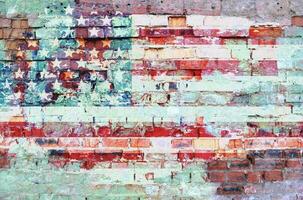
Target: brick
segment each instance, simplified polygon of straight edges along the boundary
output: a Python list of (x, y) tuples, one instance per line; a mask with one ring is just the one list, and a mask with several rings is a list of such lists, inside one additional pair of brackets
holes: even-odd
[(262, 172), (254, 171), (249, 171), (251, 172), (247, 172), (247, 179), (248, 183), (260, 183), (262, 180), (263, 173)]
[(301, 26), (302, 28), (303, 24), (303, 16), (293, 16), (291, 19), (291, 24), (294, 26)]
[(242, 171), (230, 171), (226, 173), (227, 182), (231, 183), (230, 182), (238, 183), (245, 182), (246, 180), (246, 174)]
[(288, 158), (300, 158), (301, 156), (301, 151), (298, 149), (295, 149), (291, 150), (284, 150), (285, 157)]
[(266, 150), (264, 154), (264, 157), (269, 158), (282, 158), (284, 157), (284, 153), (283, 150), (273, 149), (268, 149), (270, 150)]
[(219, 148), (219, 143), (217, 139), (194, 139), (193, 142), (193, 147), (196, 149), (206, 149), (215, 150)]
[(288, 159), (290, 160), (286, 160), (286, 167), (289, 168), (302, 168), (302, 164), (300, 160), (298, 159)]
[(232, 149), (235, 149), (233, 148), (238, 149), (243, 148), (243, 143), (242, 139), (230, 139), (229, 142), (228, 147)]
[(143, 153), (140, 151), (124, 151), (122, 155), (122, 159), (129, 160), (133, 160), (142, 161), (144, 158), (144, 153)]
[(218, 161), (214, 160), (216, 161), (210, 161), (208, 164), (208, 170), (226, 170), (227, 168), (227, 163), (226, 161), (216, 160)]
[(167, 27), (168, 25), (168, 17), (165, 15), (131, 15), (132, 20), (132, 24), (135, 26), (155, 26), (153, 27), (162, 26)]
[(192, 139), (173, 139), (172, 142), (172, 147), (175, 148), (185, 148), (192, 147)]
[(107, 138), (103, 138), (102, 141), (102, 145), (105, 147), (116, 147), (127, 148), (128, 146), (128, 139), (117, 139)]
[(25, 30), (23, 29), (12, 29), (4, 28), (3, 31), (3, 36), (4, 38), (17, 39), (21, 39), (25, 38), (24, 35)]
[(284, 173), (284, 178), (287, 180), (300, 180), (300, 182), (303, 178), (303, 174), (302, 169), (294, 169), (290, 170), (286, 170)]
[(169, 16), (168, 19), (168, 23), (169, 27), (186, 27), (187, 25), (186, 20), (186, 16)]
[(133, 138), (131, 138), (130, 141), (130, 146), (136, 148), (147, 148), (151, 146), (151, 143), (149, 139)]
[(246, 169), (250, 168), (250, 163), (248, 159), (244, 159), (246, 160), (238, 160), (230, 161), (229, 166), (230, 169)]
[(244, 187), (240, 185), (236, 184), (225, 184), (221, 186), (217, 189), (217, 194), (222, 195), (238, 195), (244, 193)]
[(277, 145), (277, 146), (281, 148), (281, 147), (288, 148), (300, 148), (302, 143), (302, 142), (300, 138), (278, 138)]
[(209, 172), (208, 175), (208, 180), (212, 182), (225, 182), (225, 173), (223, 172), (219, 172), (213, 171), (215, 172)]
[(99, 147), (99, 145), (101, 142), (99, 139), (95, 138), (83, 138), (82, 145), (85, 149), (85, 147), (90, 148), (95, 148)]
[(264, 179), (267, 181), (282, 181), (283, 179), (283, 174), (281, 170), (274, 170), (272, 171), (265, 171), (264, 174)]
[(0, 18), (0, 28), (7, 28), (11, 27), (11, 22), (12, 24), (11, 19), (5, 18), (4, 18)]
[(28, 22), (28, 20), (26, 19), (13, 19), (12, 22), (12, 28), (23, 29), (25, 29), (29, 27)]
[(274, 38), (281, 37), (283, 34), (283, 29), (281, 27), (267, 26), (251, 26), (249, 30), (249, 37), (254, 38), (270, 37)]
[(88, 38), (88, 29), (86, 28), (76, 28), (75, 34), (76, 32), (76, 38)]
[(283, 160), (279, 160), (263, 159), (256, 159), (254, 163), (253, 162), (253, 167), (256, 169), (283, 169), (285, 166), (285, 161)]
[(238, 29), (243, 28), (248, 28), (251, 24), (252, 26), (252, 21), (249, 20), (249, 19), (242, 17), (238, 17), (220, 16), (206, 16), (204, 19), (204, 24), (206, 27), (219, 28), (221, 29), (230, 28)]

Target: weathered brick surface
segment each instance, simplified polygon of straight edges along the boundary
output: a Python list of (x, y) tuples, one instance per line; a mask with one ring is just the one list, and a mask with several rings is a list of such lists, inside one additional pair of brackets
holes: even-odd
[(157, 199), (250, 200), (254, 199), (267, 200), (278, 199), (297, 200), (302, 199), (303, 176), (302, 87), (303, 2), (299, 0), (138, 0), (42, 0), (22, 1), (0, 0), (0, 199)]

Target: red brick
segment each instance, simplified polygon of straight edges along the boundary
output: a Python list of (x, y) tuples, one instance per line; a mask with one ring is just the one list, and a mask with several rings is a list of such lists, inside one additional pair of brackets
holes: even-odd
[(179, 151), (178, 154), (178, 161), (184, 161), (193, 160), (195, 157), (195, 153), (192, 151)]
[(245, 182), (246, 180), (246, 173), (245, 175), (244, 171), (230, 171), (232, 172), (228, 172), (226, 173), (227, 181), (228, 182), (233, 182), (238, 183)]
[(279, 147), (292, 148), (296, 149), (294, 148), (301, 148), (302, 143), (301, 138), (278, 138), (277, 142), (277, 146)]
[(285, 162), (284, 160), (274, 159), (276, 160), (272, 159), (255, 159), (255, 161), (253, 165), (254, 169), (283, 169), (285, 166)]
[(281, 27), (265, 26), (256, 26), (258, 27), (251, 26), (249, 30), (249, 35), (251, 38), (266, 37), (270, 37), (274, 38), (281, 37), (283, 33), (283, 29)]
[(8, 157), (0, 157), (0, 170), (1, 168), (5, 168), (9, 167), (10, 162), (9, 161)]
[(13, 19), (12, 22), (12, 28), (20, 28), (25, 29), (29, 27), (28, 22), (28, 20), (26, 19)]
[(233, 139), (229, 140), (229, 142), (228, 147), (232, 149), (237, 148), (235, 149), (242, 148), (243, 148), (243, 141), (240, 139)]
[(147, 148), (151, 146), (150, 140), (149, 139), (135, 138), (131, 138), (130, 142), (130, 146), (132, 147), (139, 148)]
[(267, 181), (282, 181), (283, 179), (283, 174), (281, 170), (273, 170), (271, 171), (265, 171), (264, 174), (264, 179)]
[(5, 18), (0, 18), (0, 28), (4, 28), (5, 27), (6, 28), (11, 27), (11, 19)]
[(209, 172), (208, 175), (208, 180), (210, 180), (212, 182), (224, 182), (225, 180), (225, 176), (224, 172), (211, 171), (213, 172)]
[(124, 151), (122, 155), (122, 159), (126, 160), (130, 160), (143, 161), (144, 157), (144, 154), (140, 151)]
[(291, 24), (294, 26), (303, 26), (303, 16), (293, 16), (291, 19)]
[(217, 161), (212, 161), (208, 163), (208, 170), (223, 170), (227, 169), (227, 163), (226, 161), (216, 160)]
[(114, 138), (116, 139), (110, 138), (103, 138), (102, 141), (102, 145), (105, 147), (116, 147), (127, 148), (128, 146), (128, 139), (124, 139), (116, 138), (118, 139)]
[(275, 60), (264, 60), (260, 61), (254, 65), (253, 66), (253, 75), (257, 75), (268, 76), (274, 76), (278, 74), (278, 68), (277, 61)]
[(301, 168), (302, 166), (302, 164), (299, 159), (290, 159), (286, 161), (286, 167), (289, 168)]
[(253, 172), (247, 172), (247, 181), (250, 183), (260, 183), (262, 181), (262, 177), (263, 173), (261, 172), (257, 172), (251, 171)]
[(76, 28), (75, 35), (76, 33), (76, 38), (88, 38), (88, 29), (86, 28)]
[(250, 163), (248, 159), (243, 159), (245, 160), (236, 160), (230, 161), (229, 168), (232, 169), (248, 169), (250, 167)]

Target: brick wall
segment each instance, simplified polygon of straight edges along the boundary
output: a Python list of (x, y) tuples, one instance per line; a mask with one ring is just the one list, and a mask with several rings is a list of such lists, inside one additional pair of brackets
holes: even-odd
[(82, 200), (105, 199), (141, 199), (262, 200), (303, 200), (302, 115), (303, 2), (299, 0), (130, 0), (42, 0), (0, 0), (0, 199), (40, 199), (77, 199)]

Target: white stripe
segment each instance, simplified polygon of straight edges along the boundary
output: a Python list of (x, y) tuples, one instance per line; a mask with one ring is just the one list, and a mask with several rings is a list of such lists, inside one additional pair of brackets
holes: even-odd
[(163, 92), (170, 91), (169, 86), (169, 82), (176, 82), (178, 91), (205, 91), (232, 92), (249, 91), (253, 91), (258, 92), (260, 89), (260, 85), (266, 83), (271, 82), (272, 85), (276, 84), (280, 85), (282, 82), (291, 84), (293, 83), (298, 83), (295, 81), (287, 81), (283, 74), (280, 76), (240, 76), (220, 75), (206, 76), (202, 76), (202, 80), (182, 80), (183, 76), (157, 76), (153, 77), (147, 76), (142, 76), (132, 75), (132, 92)]
[(14, 116), (24, 116), (26, 121), (34, 123), (49, 122), (85, 122), (108, 123), (109, 121), (116, 122), (152, 122), (158, 123), (163, 122), (175, 122), (179, 124), (180, 120), (195, 122), (197, 117), (204, 117), (206, 122), (246, 122), (253, 121), (260, 122), (264, 121), (265, 122), (269, 121), (273, 122), (281, 120), (286, 121), (303, 121), (303, 116), (299, 116), (295, 118), (291, 117), (291, 108), (287, 106), (264, 106), (260, 107), (246, 106), (239, 107), (225, 106), (200, 106), (196, 107), (192, 106), (186, 107), (187, 106), (177, 107), (174, 106), (170, 107), (151, 106), (147, 107), (67, 107), (35, 107), (13, 108), (9, 108), (12, 110), (7, 110), (1, 109), (0, 116), (0, 122), (14, 121)]
[(294, 56), (301, 56), (300, 50), (302, 49), (302, 45), (274, 45), (270, 46), (262, 45), (252, 45), (248, 46), (244, 45), (141, 45), (133, 44), (132, 48), (129, 52), (130, 55), (130, 59), (151, 59), (155, 60), (160, 59), (195, 59), (199, 58), (216, 59), (236, 59), (245, 60), (250, 59), (251, 51), (253, 60), (261, 60), (265, 59), (281, 61), (294, 59)]

